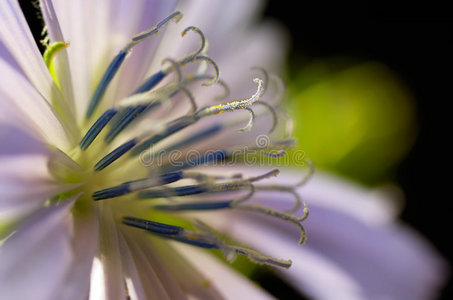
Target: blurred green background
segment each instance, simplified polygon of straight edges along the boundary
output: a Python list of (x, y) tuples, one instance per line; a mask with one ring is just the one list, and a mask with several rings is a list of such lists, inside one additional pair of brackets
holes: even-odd
[(316, 59), (299, 68), (290, 80), (287, 98), (288, 108), (295, 122), (295, 136), (298, 141), (296, 150), (303, 150), (319, 169), (325, 169), (367, 184), (378, 184), (395, 177), (396, 166), (413, 144), (416, 135), (415, 106), (412, 95), (396, 74), (383, 64), (375, 62), (364, 62), (358, 63), (348, 62), (347, 58), (336, 57), (327, 59)]

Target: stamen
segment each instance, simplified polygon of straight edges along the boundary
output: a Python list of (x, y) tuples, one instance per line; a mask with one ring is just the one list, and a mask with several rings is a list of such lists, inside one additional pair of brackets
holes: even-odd
[[(127, 107), (126, 111), (112, 127), (107, 135), (106, 134), (105, 141), (108, 143), (112, 142), (115, 138), (119, 134), (130, 124), (144, 112), (148, 112), (160, 105), (162, 101), (154, 101), (154, 102), (143, 104), (139, 104), (134, 108)], [(122, 101), (122, 106), (128, 100), (134, 99), (138, 103), (144, 100), (148, 98), (148, 94), (146, 92), (151, 89), (160, 82), (160, 80), (165, 77), (158, 74), (161, 73), (166, 75), (166, 73), (159, 72), (154, 75), (159, 75), (159, 76), (152, 76), (151, 81), (148, 81), (137, 90), (141, 93), (137, 95), (137, 92), (130, 97)], [(180, 86), (183, 80), (182, 73), (177, 62), (171, 59), (167, 58), (162, 61), (163, 64), (167, 62), (171, 63), (171, 67), (177, 73), (176, 80)], [(196, 107), (195, 101), (192, 97), (191, 102)], [(190, 96), (188, 91), (185, 91), (186, 95)], [(140, 97), (141, 101), (136, 100)], [(184, 87), (179, 88), (184, 90)]]
[(138, 94), (146, 92), (152, 89), (153, 88), (163, 80), (168, 74), (167, 74), (163, 71), (159, 71), (147, 78), (144, 83), (138, 88), (136, 90), (134, 93), (134, 94)]
[(252, 67), (251, 70), (257, 70), (262, 72), (264, 80), (264, 85), (263, 94), (267, 91), (268, 87), (269, 78), (269, 74), (265, 68), (256, 66), (254, 67)]
[(246, 126), (239, 129), (239, 131), (241, 131), (242, 132), (251, 130), (255, 121), (256, 116), (255, 115), (254, 111), (251, 108), (247, 107), (244, 109), (247, 110), (249, 112), (250, 116), (249, 122), (248, 122)]
[(210, 175), (200, 172), (184, 172), (184, 178), (189, 178), (194, 180), (198, 182), (212, 183), (218, 180), (233, 179), (242, 179), (242, 174), (240, 173), (234, 173), (230, 175)]
[(79, 145), (79, 146), (82, 150), (86, 150), (91, 144), (97, 136), (108, 123), (116, 114), (118, 112), (115, 108), (111, 108), (103, 113), (87, 132), (81, 141)]
[[(195, 81), (208, 79), (211, 82), (216, 80), (216, 77), (211, 75), (201, 74), (202, 75), (188, 76), (185, 80), (185, 84), (191, 83)], [(223, 87), (224, 91), (225, 92), (221, 95), (215, 97), (214, 100), (222, 100), (227, 98), (230, 94), (230, 90), (228, 85), (221, 79), (217, 80), (217, 84), (219, 84)]]
[(97, 191), (92, 194), (92, 198), (97, 201), (116, 197), (148, 188), (159, 186), (171, 183), (179, 180), (183, 178), (183, 173), (179, 171), (171, 173), (163, 174), (159, 176), (151, 178), (146, 178), (125, 182), (117, 186)]
[(167, 204), (158, 205), (154, 205), (153, 208), (158, 210), (167, 211), (173, 211), (196, 210), (214, 210), (219, 209), (230, 208), (231, 206), (232, 200), (227, 200), (229, 201), (209, 202), (204, 202), (184, 203), (167, 205)]
[(158, 24), (153, 28), (149, 30), (134, 36), (130, 42), (115, 56), (110, 64), (107, 69), (97, 87), (90, 101), (86, 114), (86, 119), (90, 119), (92, 115), (97, 107), (109, 84), (119, 69), (123, 62), (127, 54), (134, 46), (148, 38), (159, 33), (160, 28), (165, 25), (171, 20), (179, 21), (182, 16), (181, 12), (174, 12)]
[(220, 75), (220, 71), (217, 65), (214, 60), (209, 57), (205, 56), (196, 56), (193, 60), (193, 61), (198, 60), (204, 61), (210, 64), (214, 69), (215, 73), (215, 77), (208, 82), (201, 84), (204, 86), (209, 86), (215, 84), (219, 81)]
[(86, 119), (90, 119), (94, 111), (97, 107), (109, 84), (118, 70), (125, 58), (127, 53), (121, 50), (117, 56), (113, 59), (97, 87), (90, 101), (86, 114)]
[(180, 65), (184, 65), (194, 60), (198, 55), (203, 54), (207, 51), (207, 45), (208, 45), (205, 37), (202, 31), (198, 28), (194, 26), (190, 26), (186, 28), (185, 28), (181, 35), (183, 37), (190, 31), (194, 31), (200, 36), (201, 40), (199, 49), (192, 53), (186, 56), (179, 60)]
[(294, 225), (298, 227), (300, 231), (300, 237), (298, 243), (300, 245), (306, 241), (306, 235), (305, 230), (301, 223), (308, 217), (308, 209), (304, 204), (303, 217), (297, 217), (281, 211), (255, 204), (239, 204), (250, 198), (250, 194), (235, 200), (212, 202), (199, 202), (175, 204), (162, 204), (153, 206), (155, 209), (167, 211), (177, 211), (200, 210), (212, 210), (229, 208), (232, 209), (238, 209), (261, 213), (276, 218)]
[(144, 40), (150, 37), (158, 34), (160, 29), (170, 21), (173, 20), (177, 23), (181, 19), (183, 15), (179, 11), (175, 11), (160, 22), (153, 28), (136, 35), (132, 37), (132, 41), (123, 49), (127, 52), (128, 51), (134, 46)]
[(182, 176), (187, 179), (194, 179), (198, 181), (204, 181), (235, 178), (237, 180), (215, 184), (207, 184), (184, 186), (170, 188), (149, 190), (138, 193), (138, 198), (144, 199), (151, 198), (160, 198), (174, 196), (185, 196), (203, 193), (209, 193), (233, 191), (237, 191), (241, 188), (249, 188), (251, 192), (245, 197), (241, 197), (235, 200), (238, 203), (249, 198), (254, 193), (255, 189), (251, 183), (275, 176), (280, 172), (277, 168), (261, 175), (245, 179), (241, 179), (242, 174), (234, 174), (231, 176), (220, 175), (220, 176), (211, 175), (195, 172), (184, 172)]
[(230, 207), (234, 208), (250, 211), (262, 213), (269, 216), (274, 217), (286, 222), (296, 225), (300, 230), (300, 238), (298, 242), (299, 245), (305, 243), (306, 239), (306, 235), (304, 227), (300, 223), (305, 220), (308, 216), (308, 208), (304, 207), (304, 213), (302, 217), (296, 217), (280, 211), (255, 204), (247, 204), (249, 205), (243, 204), (237, 205), (233, 202)]
[(189, 186), (183, 186), (179, 187), (162, 189), (158, 189), (142, 191), (137, 194), (137, 197), (142, 199), (155, 198), (161, 198), (168, 197), (194, 195), (207, 192), (206, 186), (200, 185), (191, 185)]
[(183, 87), (181, 87), (180, 90), (182, 92), (186, 95), (191, 105), (191, 108), (187, 114), (190, 115), (194, 114), (194, 113), (198, 108), (198, 107), (195, 100), (193, 96), (187, 88)]
[(315, 171), (314, 163), (309, 159), (304, 160), (306, 161), (308, 168), (308, 170), (304, 177), (299, 182), (294, 185), (295, 187), (299, 187), (305, 184), (313, 175)]
[(274, 153), (268, 152), (263, 152), (264, 155), (272, 158), (278, 158), (283, 157), (286, 153), (286, 151), (284, 150), (280, 150)]
[(108, 154), (99, 161), (98, 161), (94, 167), (95, 172), (96, 171), (100, 171), (115, 161), (119, 158), (126, 153), (136, 145), (138, 144), (139, 140), (135, 138), (126, 142)]
[(271, 113), (273, 121), (273, 125), (272, 126), (268, 132), (267, 134), (271, 134), (275, 129), (277, 127), (278, 121), (278, 116), (276, 110), (269, 104), (265, 102), (258, 102), (255, 104), (260, 105), (261, 105), (267, 108)]
[(166, 153), (168, 153), (172, 151), (177, 149), (181, 149), (187, 146), (195, 143), (203, 139), (208, 138), (215, 134), (219, 132), (223, 127), (221, 124), (215, 124), (211, 126), (204, 130), (199, 131), (183, 140), (172, 145), (166, 148), (161, 152)]
[(244, 255), (251, 260), (257, 263), (286, 268), (290, 267), (291, 261), (276, 259), (262, 254), (254, 250), (242, 247), (228, 245), (218, 239), (212, 230), (205, 224), (199, 221), (195, 224), (202, 232), (187, 230), (181, 227), (155, 222), (132, 217), (123, 217), (123, 223), (127, 225), (143, 229), (162, 237), (174, 240), (198, 247), (210, 249), (219, 249), (223, 251), (225, 257), (228, 261), (232, 261), (237, 254)]
[(125, 216), (127, 217), (123, 217), (123, 222), (124, 224), (146, 230), (154, 233), (166, 235), (174, 235), (184, 231), (184, 229), (180, 227), (166, 224), (162, 223), (155, 222), (148, 220), (141, 219), (133, 217)]
[(212, 162), (215, 162), (223, 160), (227, 158), (228, 156), (228, 152), (224, 150), (219, 150), (215, 151), (210, 151), (204, 154), (200, 155), (195, 158), (192, 158), (178, 165), (177, 164), (164, 167), (165, 172), (171, 172), (175, 170), (181, 170), (189, 168), (191, 168), (202, 165), (206, 165)]
[(284, 82), (281, 77), (278, 76), (274, 74), (271, 74), (270, 78), (276, 85), (277, 92), (277, 96), (274, 96), (275, 100), (276, 98), (275, 102), (278, 103), (282, 100), (286, 92), (286, 87)]
[(248, 107), (254, 103), (259, 100), (263, 92), (263, 81), (257, 77), (253, 81), (259, 84), (256, 93), (251, 97), (247, 99), (243, 100), (239, 100), (233, 101), (223, 104), (216, 105), (203, 108), (196, 114), (201, 117), (215, 114), (227, 112), (232, 112), (240, 109), (244, 109)]
[(138, 105), (135, 107), (130, 107), (125, 110), (124, 111), (119, 117), (116, 123), (112, 125), (112, 126), (107, 134), (104, 139), (105, 142), (108, 143), (112, 142), (119, 133), (123, 130), (135, 119), (139, 116), (146, 110), (150, 107), (147, 105)]
[(185, 128), (195, 123), (199, 118), (195, 116), (184, 116), (177, 119), (166, 124), (164, 128), (165, 128), (161, 133), (155, 134), (149, 138), (145, 140), (132, 150), (130, 156), (134, 156), (138, 155), (152, 145)]

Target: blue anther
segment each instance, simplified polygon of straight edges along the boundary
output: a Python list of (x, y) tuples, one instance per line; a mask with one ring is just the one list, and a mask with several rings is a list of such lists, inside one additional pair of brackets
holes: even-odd
[(124, 154), (134, 147), (137, 143), (137, 139), (132, 139), (115, 149), (100, 160), (94, 167), (95, 171), (99, 171), (103, 169), (112, 163), (119, 158)]
[(202, 130), (191, 136), (177, 143), (176, 143), (165, 149), (166, 153), (176, 149), (180, 149), (186, 146), (194, 143), (211, 136), (218, 132), (223, 128), (221, 124), (216, 124), (204, 130)]
[(193, 185), (189, 186), (184, 186), (159, 190), (148, 190), (138, 193), (138, 197), (143, 199), (150, 198), (156, 198), (172, 196), (182, 196), (193, 195), (203, 193), (207, 191), (205, 187), (198, 185)]
[(166, 77), (167, 74), (162, 71), (160, 71), (152, 75), (148, 78), (145, 81), (140, 87), (135, 90), (134, 94), (136, 94), (146, 92), (152, 89), (153, 88), (162, 81), (162, 79)]
[(202, 165), (206, 165), (212, 162), (219, 161), (225, 159), (228, 155), (226, 151), (224, 150), (220, 150), (213, 152), (209, 152), (195, 158), (186, 161), (181, 164), (177, 165), (177, 164), (167, 166), (163, 168), (164, 172), (171, 172), (175, 170), (181, 170), (189, 168), (191, 168)]
[(214, 249), (219, 249), (219, 246), (216, 241), (211, 241), (203, 239), (200, 236), (199, 239), (196, 239), (196, 235), (193, 236), (193, 238), (188, 238), (190, 237), (180, 235), (168, 236), (160, 235), (163, 237), (170, 238), (170, 239), (185, 243), (191, 245), (196, 246), (201, 248)]
[(163, 174), (159, 176), (160, 178), (161, 184), (166, 184), (174, 182), (179, 180), (183, 178), (183, 173), (180, 171), (176, 172), (175, 172)]
[(183, 231), (184, 229), (180, 227), (161, 223), (156, 222), (148, 220), (131, 217), (123, 217), (123, 223), (127, 225), (143, 229), (148, 231), (166, 236), (171, 235), (175, 235)]
[(116, 114), (118, 112), (115, 108), (111, 108), (103, 113), (98, 119), (91, 127), (80, 142), (79, 146), (82, 150), (86, 150), (91, 144), (97, 136), (102, 130)]
[[(150, 180), (150, 178), (146, 178), (140, 179), (125, 182), (117, 186), (94, 192), (92, 196), (94, 200), (100, 200), (117, 197), (137, 190), (138, 189), (132, 190), (131, 188), (131, 184)], [(153, 186), (166, 184), (174, 182), (179, 180), (183, 178), (183, 173), (180, 171), (171, 173), (164, 174), (159, 176), (159, 180), (158, 180), (153, 184), (149, 185), (143, 188), (148, 188)]]
[(147, 105), (137, 105), (137, 106), (126, 110), (120, 117), (116, 123), (111, 127), (104, 140), (108, 143), (112, 142), (115, 137), (124, 129), (136, 118), (147, 108)]
[(232, 200), (227, 200), (229, 201), (211, 202), (196, 202), (192, 203), (170, 204), (166, 205), (168, 204), (156, 205), (152, 207), (158, 210), (172, 211), (193, 210), (213, 210), (229, 208), (231, 207)]
[(91, 117), (97, 107), (107, 88), (109, 84), (125, 59), (127, 53), (121, 50), (115, 57), (112, 61), (104, 74), (93, 95), (90, 101), (86, 114), (86, 119), (92, 118)]
[(92, 195), (92, 198), (97, 201), (116, 197), (126, 194), (131, 192), (129, 185), (130, 184), (122, 184), (122, 185), (94, 192)]
[(191, 116), (184, 116), (169, 123), (164, 131), (164, 132), (154, 135), (141, 143), (131, 151), (131, 155), (134, 156), (138, 155), (152, 145), (185, 128), (194, 123), (198, 119)]

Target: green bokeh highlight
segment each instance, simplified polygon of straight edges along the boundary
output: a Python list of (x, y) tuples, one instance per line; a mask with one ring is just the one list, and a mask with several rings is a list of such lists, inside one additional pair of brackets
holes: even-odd
[(351, 64), (339, 59), (312, 62), (300, 69), (294, 79), (289, 82), (287, 107), (295, 122), (295, 130), (294, 134), (298, 141), (296, 150), (303, 150), (319, 169), (326, 169), (369, 184), (379, 183), (392, 177), (396, 165), (408, 151), (413, 143), (416, 135), (415, 122), (415, 106), (411, 95), (396, 75), (384, 65), (374, 62)]

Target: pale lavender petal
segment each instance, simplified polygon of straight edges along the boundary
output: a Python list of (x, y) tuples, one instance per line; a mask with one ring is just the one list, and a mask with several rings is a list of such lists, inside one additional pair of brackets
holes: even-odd
[(18, 155), (35, 153), (36, 154), (47, 154), (49, 151), (48, 147), (41, 141), (36, 139), (36, 137), (25, 131), (13, 126), (6, 124), (0, 124), (0, 155)]
[[(75, 96), (76, 111), (79, 122), (85, 115), (87, 106), (95, 87), (112, 59), (130, 40), (132, 36), (146, 29), (151, 28), (170, 13), (174, 5), (174, 1), (128, 1), (124, 0), (76, 1), (54, 0), (53, 2), (63, 36), (70, 45), (67, 50), (69, 57), (73, 86), (78, 88), (74, 90)], [(141, 84), (148, 62), (153, 56), (154, 50), (160, 39), (160, 35), (135, 47), (112, 82), (102, 102), (105, 108), (118, 99), (127, 95)]]
[[(310, 209), (310, 216), (304, 224), (308, 235), (308, 240), (306, 244), (297, 248), (298, 229), (284, 222), (263, 217), (253, 213), (242, 214), (238, 212), (225, 215), (223, 221), (221, 215), (208, 214), (210, 216), (198, 215), (247, 244), (270, 255), (293, 260), (293, 265), (289, 272), (283, 270), (281, 274), (303, 291), (321, 299), (330, 299), (335, 293), (349, 295), (347, 299), (357, 298), (376, 299), (435, 299), (438, 291), (445, 279), (446, 264), (429, 243), (414, 231), (394, 220), (395, 211), (384, 194), (349, 183), (340, 178), (317, 174), (311, 181), (298, 190), (303, 199), (307, 202)], [(271, 193), (256, 193), (254, 201), (281, 209), (289, 208), (294, 201), (290, 195)], [(283, 184), (297, 181), (296, 173), (290, 173), (279, 182)], [(322, 275), (323, 271), (333, 276)], [(311, 278), (310, 271), (314, 274)]]
[(0, 248), (0, 299), (54, 299), (56, 293), (69, 269), (72, 256), (70, 241), (70, 233), (71, 227), (69, 214), (74, 198), (61, 205), (44, 208), (27, 220), (24, 224), (17, 228), (16, 232), (8, 238)]
[[(0, 2), (0, 38), (6, 47), (9, 49), (10, 53), (15, 59), (29, 79), (45, 99), (50, 102), (53, 96), (59, 95), (59, 91), (56, 86), (44, 62), (19, 5), (18, 1), (14, 0), (5, 0)], [(7, 74), (2, 71), (1, 74)]]
[(71, 245), (73, 254), (70, 267), (69, 268), (70, 272), (67, 273), (63, 283), (59, 286), (55, 299), (66, 300), (85, 300), (88, 298), (90, 287), (90, 273), (94, 257), (99, 249), (99, 221), (94, 211), (87, 211), (84, 215), (78, 214), (73, 215), (73, 233), (71, 236)]
[[(74, 99), (74, 94), (69, 66), (68, 59), (68, 55), (66, 49), (63, 49), (56, 54), (53, 59), (55, 76), (58, 78), (60, 88), (63, 95), (63, 100), (67, 102), (67, 106), (71, 109), (72, 114), (75, 108)], [(41, 9), (46, 27), (49, 40), (50, 43), (57, 42), (65, 42), (65, 39), (61, 31), (56, 13), (51, 0), (42, 0), (40, 3)]]
[(44, 155), (36, 154), (31, 155), (9, 156), (0, 156), (0, 219), (2, 223), (14, 220), (24, 216), (40, 208), (49, 197), (60, 192), (64, 191), (67, 187), (60, 185), (52, 178), (47, 169), (48, 157)]
[(126, 293), (123, 274), (124, 271), (121, 263), (120, 250), (117, 225), (114, 219), (111, 206), (107, 203), (106, 204), (102, 203), (99, 210), (101, 227), (100, 238), (100, 252), (98, 256), (102, 264), (103, 276), (103, 281), (100, 282), (103, 287), (92, 285), (91, 290), (102, 288), (105, 292), (103, 294), (105, 300), (122, 300), (126, 298)]
[(205, 250), (178, 243), (171, 244), (189, 262), (196, 266), (201, 274), (207, 278), (207, 282), (206, 285), (212, 285), (220, 292), (224, 299), (273, 299), (273, 297), (243, 276), (232, 269), (226, 264), (215, 258), (209, 254)]
[(123, 266), (126, 270), (130, 282), (129, 293), (135, 292), (133, 299), (138, 299), (142, 300), (153, 299), (186, 299), (185, 295), (175, 280), (163, 265), (160, 258), (156, 253), (155, 249), (150, 246), (149, 237), (147, 233), (142, 232), (129, 228), (125, 228), (120, 234), (121, 256), (122, 256)]
[(205, 267), (205, 263), (198, 261), (191, 261), (182, 253), (173, 247), (166, 241), (165, 242), (158, 238), (152, 240), (152, 245), (154, 249), (159, 256), (166, 273), (171, 275), (190, 300), (191, 298), (200, 299), (223, 299), (224, 295), (218, 289), (216, 285), (214, 285), (209, 276), (202, 272), (202, 268)]
[(0, 61), (0, 74), (4, 74), (0, 80), (0, 123), (4, 123), (11, 124), (29, 132), (33, 135), (37, 135), (50, 144), (54, 145), (63, 149), (68, 149), (73, 142), (73, 136), (64, 125), (59, 116), (54, 109), (36, 90), (23, 75), (1, 59)]

